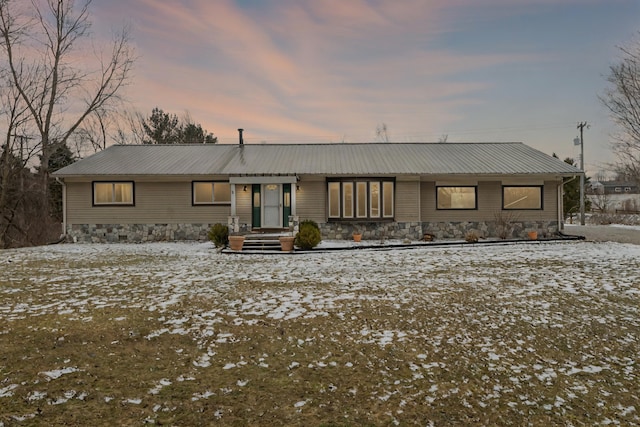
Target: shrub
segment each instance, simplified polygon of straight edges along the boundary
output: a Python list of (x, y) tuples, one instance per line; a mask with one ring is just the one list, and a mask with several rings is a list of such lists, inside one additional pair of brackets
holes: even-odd
[(469, 231), (465, 236), (465, 241), (469, 243), (474, 243), (478, 242), (479, 238), (479, 237), (476, 232), (472, 231)]
[(210, 229), (208, 233), (208, 238), (214, 243), (216, 247), (225, 247), (228, 243), (228, 227), (225, 225), (219, 223), (215, 223)]
[(320, 243), (321, 239), (321, 235), (320, 230), (318, 225), (315, 221), (309, 220), (303, 220), (300, 224), (299, 232), (295, 236), (294, 244), (302, 249), (310, 249), (316, 246)]

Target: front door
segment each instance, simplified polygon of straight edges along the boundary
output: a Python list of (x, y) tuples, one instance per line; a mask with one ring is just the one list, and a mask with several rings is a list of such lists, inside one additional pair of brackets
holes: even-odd
[(282, 227), (281, 220), (281, 185), (277, 184), (265, 184), (263, 187), (263, 218), (262, 227), (267, 228), (278, 228)]

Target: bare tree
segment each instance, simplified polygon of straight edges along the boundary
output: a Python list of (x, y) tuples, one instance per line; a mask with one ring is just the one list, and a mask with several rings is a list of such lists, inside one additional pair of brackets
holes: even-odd
[[(28, 150), (25, 150), (25, 142), (30, 138), (27, 134), (29, 118), (28, 110), (19, 93), (6, 79), (2, 79), (3, 84), (0, 88), (0, 112), (1, 126), (6, 130), (3, 136), (2, 150), (0, 152), (0, 248), (7, 248), (10, 244), (10, 237), (12, 229), (20, 228), (16, 221), (20, 217), (19, 211), (24, 202), (25, 174), (25, 166), (30, 158)], [(0, 70), (0, 76), (4, 76), (7, 70)]]
[(387, 125), (383, 122), (382, 124), (376, 127), (376, 140), (380, 142), (385, 142), (385, 143), (389, 142), (389, 138)]
[(85, 0), (78, 8), (73, 0), (32, 0), (30, 8), (25, 8), (24, 0), (0, 0), (0, 48), (4, 57), (0, 59), (9, 79), (20, 95), (28, 110), (39, 137), (37, 145), (40, 155), (41, 188), (45, 201), (48, 196), (49, 172), (48, 168), (49, 158), (56, 148), (56, 144), (65, 144), (89, 116), (105, 111), (108, 106), (121, 100), (119, 93), (128, 82), (135, 59), (135, 53), (130, 45), (128, 30), (124, 29), (114, 37), (109, 53), (93, 52), (95, 64), (82, 67), (77, 60), (78, 55), (85, 54), (83, 42), (90, 38), (89, 6), (92, 0)]
[(612, 203), (611, 196), (605, 191), (604, 187), (600, 187), (593, 190), (592, 194), (588, 195), (590, 200), (594, 211), (598, 211), (602, 213), (606, 213), (610, 210)]
[(612, 144), (613, 150), (617, 158), (616, 170), (621, 174), (632, 177), (636, 182), (640, 183), (640, 38), (636, 38), (636, 40), (628, 45), (620, 47), (621, 57), (620, 62), (610, 67), (608, 79), (610, 86), (600, 98), (602, 102), (608, 109), (613, 120), (621, 131), (615, 138)]

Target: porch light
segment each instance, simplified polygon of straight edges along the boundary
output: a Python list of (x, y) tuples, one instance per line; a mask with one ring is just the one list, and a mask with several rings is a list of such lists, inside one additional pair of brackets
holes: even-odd
[(243, 190), (245, 193), (247, 191), (247, 187), (248, 186), (244, 185)]

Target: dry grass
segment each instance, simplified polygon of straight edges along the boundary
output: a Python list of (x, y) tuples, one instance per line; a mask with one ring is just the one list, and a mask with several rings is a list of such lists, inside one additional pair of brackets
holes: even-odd
[[(386, 260), (386, 277), (394, 277), (395, 285), (373, 285), (374, 276), (352, 274), (342, 286), (307, 272), (292, 273), (269, 257), (251, 259), (266, 275), (258, 280), (211, 278), (211, 274), (240, 268), (249, 258), (209, 254), (206, 265), (200, 255), (152, 251), (142, 256), (125, 252), (120, 254), (110, 248), (111, 262), (75, 256), (9, 252), (18, 261), (3, 264), (7, 272), (0, 282), (0, 425), (139, 425), (146, 422), (163, 425), (429, 425), (550, 425), (638, 424), (639, 392), (636, 363), (639, 352), (638, 271), (619, 272), (616, 282), (605, 281), (606, 271), (602, 271), (601, 283), (573, 292), (562, 285), (546, 286), (569, 267), (568, 261), (540, 256), (510, 258), (507, 249), (497, 257), (461, 257), (454, 251), (375, 254), (375, 263)], [(317, 264), (322, 277), (334, 274), (313, 254), (287, 260), (303, 270)], [(305, 313), (281, 316), (274, 309), (292, 303), (291, 292), (303, 294)], [(529, 267), (547, 273), (529, 277), (527, 287), (512, 273)], [(185, 276), (175, 268), (186, 263), (189, 268), (207, 272), (201, 276)], [(366, 264), (366, 254), (345, 259), (341, 262)], [(620, 289), (604, 293), (597, 287), (605, 284)], [(89, 280), (109, 271), (104, 283)], [(293, 278), (287, 284), (279, 279), (281, 273)], [(413, 270), (403, 276), (400, 271), (413, 263)], [(422, 267), (415, 265), (426, 256), (431, 260)], [(573, 266), (584, 272), (595, 266)], [(191, 282), (185, 289), (174, 283)], [(478, 272), (471, 281), (469, 271)]]

